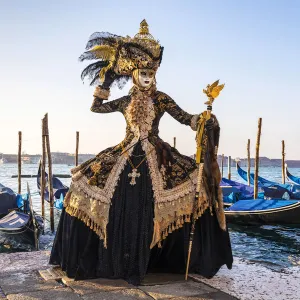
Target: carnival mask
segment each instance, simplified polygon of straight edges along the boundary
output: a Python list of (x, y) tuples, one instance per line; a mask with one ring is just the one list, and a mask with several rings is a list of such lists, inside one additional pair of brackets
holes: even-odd
[(138, 76), (138, 80), (139, 84), (141, 87), (146, 89), (150, 87), (153, 83), (155, 79), (155, 71), (150, 69), (139, 69)]

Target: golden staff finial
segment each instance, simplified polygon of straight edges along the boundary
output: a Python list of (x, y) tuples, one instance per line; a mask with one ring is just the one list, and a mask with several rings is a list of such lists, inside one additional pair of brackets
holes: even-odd
[(203, 89), (203, 94), (204, 92), (207, 96), (209, 100), (205, 102), (205, 104), (211, 106), (216, 98), (219, 96), (220, 91), (224, 88), (225, 84), (223, 84), (219, 85), (219, 80), (216, 81), (210, 85), (209, 83), (206, 88), (207, 89)]

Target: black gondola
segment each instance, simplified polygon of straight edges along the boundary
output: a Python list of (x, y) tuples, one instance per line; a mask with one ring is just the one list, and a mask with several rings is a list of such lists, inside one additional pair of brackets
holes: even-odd
[(24, 202), (24, 212), (16, 211), (12, 211), (0, 220), (0, 234), (16, 240), (21, 243), (26, 243), (34, 246), (38, 251), (39, 245), (39, 238), (40, 234), (44, 227), (44, 223), (42, 217), (35, 215), (32, 204), (32, 202), (29, 188), (27, 183), (27, 198)]
[[(63, 207), (63, 200), (65, 196), (69, 189), (69, 188), (60, 181), (57, 177), (53, 176), (52, 175), (52, 180), (54, 196), (54, 206), (58, 209), (62, 209)], [(37, 187), (40, 193), (41, 185), (41, 178), (42, 174), (41, 171), (42, 165), (40, 160), (39, 167), (37, 177)], [(48, 178), (48, 175), (45, 171), (46, 188), (45, 186), (44, 198), (48, 203), (49, 201)]]
[(300, 177), (297, 177), (291, 174), (288, 169), (287, 164), (285, 165), (286, 171), (286, 177), (292, 182), (298, 185), (300, 185)]
[(10, 188), (6, 187), (0, 183), (0, 218), (4, 216), (10, 212), (10, 211), (18, 208), (17, 203), (17, 197), (21, 197), (21, 196), (14, 193)]
[(226, 220), (230, 223), (249, 225), (253, 225), (272, 224), (276, 225), (280, 224), (293, 225), (300, 225), (300, 201), (292, 200), (272, 200), (257, 199), (253, 200), (247, 200), (239, 201), (234, 204), (229, 208), (225, 209)]

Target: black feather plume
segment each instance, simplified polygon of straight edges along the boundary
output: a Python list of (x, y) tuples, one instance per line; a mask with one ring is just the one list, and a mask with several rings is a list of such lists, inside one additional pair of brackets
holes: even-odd
[(89, 65), (82, 71), (81, 75), (81, 79), (84, 80), (85, 77), (92, 78), (95, 76), (95, 73), (99, 73), (104, 66), (105, 68), (108, 64), (108, 62), (106, 61), (98, 61)]
[(86, 50), (88, 50), (95, 46), (96, 45), (107, 45), (112, 46), (116, 44), (118, 40), (119, 40), (123, 37), (117, 35), (106, 32), (96, 32), (92, 34), (89, 39), (86, 46)]

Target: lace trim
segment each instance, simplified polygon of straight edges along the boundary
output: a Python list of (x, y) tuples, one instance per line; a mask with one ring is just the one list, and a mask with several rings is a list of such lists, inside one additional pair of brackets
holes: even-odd
[(125, 117), (129, 126), (135, 137), (140, 138), (138, 137), (144, 138), (148, 137), (148, 133), (152, 130), (152, 124), (155, 117), (155, 111), (152, 99), (146, 92), (139, 91), (133, 92), (131, 96), (131, 101), (126, 109), (125, 113)]
[(100, 86), (97, 86), (94, 92), (93, 96), (98, 98), (100, 99), (107, 100), (109, 98), (110, 94), (110, 90), (106, 89), (104, 89)]
[(103, 240), (105, 249), (107, 245), (106, 227), (108, 223), (108, 220), (110, 204), (105, 204), (90, 198), (85, 194), (81, 192), (76, 191), (75, 189), (71, 189), (66, 200), (64, 204), (67, 213), (81, 220), (99, 236)]
[[(161, 242), (171, 233), (179, 228), (183, 227), (184, 223), (189, 223), (191, 220), (194, 203), (194, 195), (190, 195), (178, 201), (164, 203), (163, 207), (155, 205), (155, 210), (154, 227), (153, 238), (150, 247), (151, 249), (158, 244), (158, 247), (161, 247)], [(204, 212), (209, 206), (206, 194), (205, 193), (200, 196), (196, 213), (194, 217), (196, 221)]]
[(156, 152), (153, 145), (146, 139), (141, 142), (142, 143), (142, 147), (145, 153), (150, 153), (147, 158), (147, 161), (149, 166), (150, 176), (151, 176), (154, 195), (155, 201), (157, 203), (161, 203), (176, 200), (187, 195), (191, 193), (195, 193), (195, 187), (197, 180), (197, 170), (190, 174), (190, 178), (186, 181), (172, 189), (166, 190), (164, 188), (164, 183), (161, 172), (159, 170), (157, 160)]
[[(74, 174), (72, 177), (72, 188), (77, 190), (78, 192), (83, 191), (87, 197), (104, 203), (110, 204), (112, 198), (118, 181), (121, 173), (123, 171), (127, 161), (127, 158), (123, 155), (118, 158), (116, 163), (110, 173), (107, 179), (104, 189), (99, 188), (99, 187), (88, 184), (88, 178), (79, 171), (75, 173), (73, 168), (72, 173)], [(134, 138), (129, 145), (127, 152), (130, 157), (134, 149), (134, 145), (136, 144), (138, 138)]]

